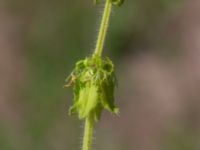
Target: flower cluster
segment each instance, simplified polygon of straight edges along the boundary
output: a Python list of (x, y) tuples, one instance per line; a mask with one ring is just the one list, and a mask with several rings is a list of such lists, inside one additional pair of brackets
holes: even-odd
[(103, 109), (104, 108), (111, 112), (116, 113), (118, 113), (118, 109), (114, 104), (114, 90), (116, 86), (116, 78), (114, 72), (114, 66), (112, 62), (109, 58), (103, 59), (102, 60), (99, 56), (93, 55), (93, 56), (77, 62), (74, 69), (71, 74), (66, 81), (68, 83), (65, 87), (72, 86), (73, 84), (74, 101), (69, 111), (70, 114), (77, 113), (78, 113), (79, 117), (79, 119), (84, 119), (90, 116), (93, 120), (97, 121), (100, 119), (101, 113)]

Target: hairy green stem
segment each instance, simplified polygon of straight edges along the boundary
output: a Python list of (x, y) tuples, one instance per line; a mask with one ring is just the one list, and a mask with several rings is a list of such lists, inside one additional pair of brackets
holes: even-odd
[(84, 131), (83, 144), (82, 150), (91, 150), (92, 145), (93, 133), (94, 123), (93, 118), (92, 120), (90, 116), (89, 116), (86, 118)]
[(109, 21), (112, 9), (112, 4), (111, 0), (106, 0), (106, 2), (103, 14), (101, 23), (99, 32), (97, 41), (96, 46), (94, 53), (95, 55), (100, 56), (102, 55), (102, 51), (104, 46), (106, 35), (109, 23)]
[[(109, 21), (112, 9), (112, 4), (111, 0), (106, 0), (106, 2), (103, 14), (101, 23), (99, 32), (97, 41), (96, 46), (94, 53), (94, 55), (101, 57), (105, 41), (106, 35), (108, 28)], [(93, 137), (94, 121), (90, 115), (86, 118), (85, 122), (84, 135), (83, 139), (83, 143), (82, 150), (91, 150), (92, 143)]]

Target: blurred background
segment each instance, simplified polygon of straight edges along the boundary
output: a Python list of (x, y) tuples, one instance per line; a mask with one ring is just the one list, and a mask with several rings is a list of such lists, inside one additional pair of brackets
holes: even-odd
[[(104, 55), (109, 56), (115, 63), (119, 86), (116, 91), (116, 102), (120, 108), (120, 116), (116, 117), (105, 111), (101, 120), (96, 126), (93, 146), (95, 150), (200, 150), (200, 25), (200, 0), (126, 0), (123, 6), (114, 8), (104, 53)], [(80, 150), (83, 131), (83, 122), (79, 121), (76, 116), (68, 116), (67, 111), (72, 102), (72, 89), (63, 89), (65, 78), (72, 70), (76, 61), (84, 58), (92, 53), (94, 46), (103, 6), (94, 7), (91, 0), (0, 0), (0, 150)]]

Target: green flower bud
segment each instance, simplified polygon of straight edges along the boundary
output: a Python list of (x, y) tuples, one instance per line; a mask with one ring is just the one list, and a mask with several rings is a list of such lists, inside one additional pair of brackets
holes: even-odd
[(69, 83), (73, 83), (74, 101), (74, 102), (70, 109), (70, 114), (77, 113), (78, 113), (79, 119), (84, 119), (89, 116), (92, 116), (93, 119), (97, 121), (100, 119), (101, 113), (103, 109), (104, 108), (111, 112), (116, 113), (118, 113), (118, 109), (114, 104), (114, 90), (116, 86), (116, 78), (114, 74), (114, 66), (111, 60), (107, 58), (104, 60), (97, 56), (93, 56), (88, 58), (87, 58), (76, 63), (76, 66), (74, 70), (70, 76), (70, 80), (67, 82), (70, 82), (66, 85), (69, 86)]

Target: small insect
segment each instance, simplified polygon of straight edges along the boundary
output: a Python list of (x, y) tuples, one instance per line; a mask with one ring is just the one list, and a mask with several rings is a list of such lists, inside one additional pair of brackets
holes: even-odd
[(71, 75), (71, 79), (65, 86), (64, 84), (64, 88), (66, 88), (70, 87), (74, 85), (77, 79), (76, 75), (72, 74)]

